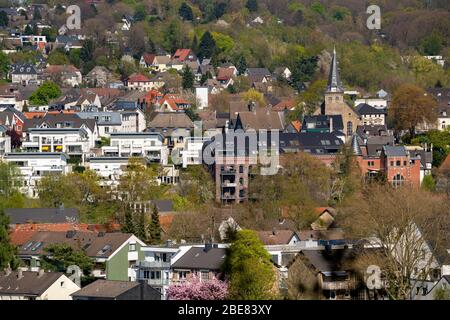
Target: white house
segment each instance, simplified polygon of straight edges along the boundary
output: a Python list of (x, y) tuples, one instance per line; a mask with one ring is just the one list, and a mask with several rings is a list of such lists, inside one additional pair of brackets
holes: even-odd
[(388, 106), (388, 102), (386, 99), (382, 98), (359, 98), (355, 100), (355, 106), (357, 106), (361, 104), (366, 104), (378, 109), (386, 109)]
[(113, 189), (119, 185), (119, 180), (127, 166), (129, 161), (129, 157), (92, 157), (87, 164), (87, 167), (91, 170), (97, 173), (100, 178), (100, 185), (103, 187), (109, 187)]
[(183, 168), (187, 168), (190, 165), (201, 165), (203, 159), (202, 155), (204, 143), (211, 140), (210, 138), (206, 137), (187, 137), (184, 141), (184, 147), (181, 151), (182, 160), (182, 164)]
[(91, 148), (95, 148), (95, 143), (96, 137), (83, 128), (34, 128), (27, 131), (27, 138), (22, 145), (22, 149), (32, 152), (56, 152), (58, 153), (63, 152), (71, 156), (79, 157), (84, 161), (85, 156), (90, 152)]
[(111, 139), (110, 146), (106, 146), (102, 147), (102, 153), (104, 156), (125, 157), (143, 157), (152, 162), (160, 163), (164, 165), (168, 164), (169, 149), (164, 143), (164, 139), (159, 133), (143, 132), (137, 133), (111, 133), (110, 138)]
[(37, 187), (38, 183), (42, 177), (48, 174), (56, 174), (54, 173), (64, 174), (69, 173), (71, 169), (70, 165), (67, 164), (68, 156), (64, 153), (20, 152), (22, 153), (9, 153), (4, 156), (4, 160), (10, 163), (14, 163), (17, 167), (20, 173), (20, 178), (22, 182), (20, 188), (19, 188), (21, 192), (29, 197), (34, 198), (38, 196), (37, 191)]
[(5, 126), (1, 125), (0, 126), (0, 158), (2, 158), (6, 153), (10, 153), (11, 151), (11, 139), (7, 134), (6, 136), (7, 129)]
[[(92, 119), (96, 121), (98, 128), (100, 137), (109, 137), (111, 133), (122, 132), (137, 132), (136, 121), (130, 120), (124, 123), (124, 126), (122, 126), (122, 119), (123, 115), (119, 112), (80, 112), (76, 114), (83, 119)], [(133, 126), (128, 122), (134, 123), (134, 126)]]
[(9, 270), (0, 272), (0, 300), (72, 300), (71, 294), (79, 290), (81, 288), (61, 272), (45, 272), (42, 270), (38, 272), (28, 271), (23, 271), (20, 269), (14, 272)]

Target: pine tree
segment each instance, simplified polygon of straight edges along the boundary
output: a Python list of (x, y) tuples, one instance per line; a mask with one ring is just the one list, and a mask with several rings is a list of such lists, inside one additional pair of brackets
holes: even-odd
[(188, 90), (186, 89), (192, 90), (194, 85), (194, 75), (191, 70), (186, 64), (183, 69), (182, 78), (182, 85), (183, 89)]
[(180, 7), (179, 10), (179, 14), (182, 18), (183, 20), (192, 21), (193, 19), (193, 12), (190, 6), (185, 3), (187, 2), (183, 2)]
[(33, 20), (41, 20), (42, 18), (39, 8), (36, 6), (34, 9)]
[(246, 8), (251, 12), (256, 12), (258, 9), (258, 4), (257, 0), (248, 0), (246, 4)]
[(216, 44), (214, 39), (209, 31), (206, 31), (203, 35), (200, 42), (198, 56), (201, 61), (205, 58), (211, 58), (215, 55), (216, 49)]
[(130, 208), (127, 207), (125, 210), (124, 222), (122, 226), (121, 231), (124, 233), (129, 233), (134, 234), (135, 232), (135, 230), (133, 220), (133, 216)]
[(135, 230), (135, 235), (141, 240), (145, 242), (147, 241), (146, 225), (145, 220), (145, 215), (144, 211), (141, 211), (139, 214), (139, 219), (136, 225)]
[(240, 57), (237, 63), (237, 70), (239, 73), (239, 75), (241, 75), (245, 73), (247, 69), (247, 64), (246, 60), (244, 56), (240, 56)]
[(149, 225), (149, 234), (150, 242), (151, 244), (155, 244), (160, 243), (161, 239), (161, 228), (159, 219), (159, 215), (157, 207), (154, 204), (151, 216), (151, 221)]
[(192, 41), (191, 47), (192, 51), (196, 54), (198, 53), (198, 48), (199, 44), (198, 43), (198, 39), (196, 35), (194, 35), (194, 37)]
[(31, 35), (33, 34), (33, 30), (30, 25), (28, 25), (25, 27), (24, 34), (27, 35)]
[(10, 243), (9, 228), (9, 217), (4, 214), (3, 210), (0, 210), (0, 271), (8, 267), (13, 269), (17, 269), (18, 263), (16, 256), (17, 250), (15, 246)]

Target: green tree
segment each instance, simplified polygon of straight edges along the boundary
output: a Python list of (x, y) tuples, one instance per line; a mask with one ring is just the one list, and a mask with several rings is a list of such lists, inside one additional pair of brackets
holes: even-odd
[(247, 0), (246, 4), (246, 8), (251, 12), (255, 12), (258, 11), (258, 1), (256, 0)]
[(135, 225), (135, 232), (134, 234), (141, 240), (145, 242), (147, 242), (147, 223), (145, 217), (145, 213), (142, 211), (138, 213), (138, 218)]
[(57, 32), (56, 28), (52, 27), (53, 28), (43, 28), (41, 32), (42, 37), (43, 36), (46, 36), (47, 42), (54, 42), (56, 39), (58, 33)]
[(434, 297), (432, 297), (436, 300), (450, 300), (450, 288), (443, 286), (435, 290)]
[(121, 232), (125, 233), (135, 234), (135, 229), (133, 221), (133, 217), (131, 209), (128, 207), (125, 208), (124, 218), (124, 222), (122, 224)]
[(183, 67), (182, 76), (182, 85), (183, 89), (188, 90), (186, 89), (192, 90), (194, 86), (194, 83), (195, 77), (193, 73), (190, 68), (186, 65)]
[(239, 60), (237, 62), (236, 67), (239, 74), (239, 75), (243, 75), (246, 71), (248, 67), (247, 62), (244, 56), (242, 54), (239, 58)]
[(29, 25), (27, 25), (24, 30), (24, 34), (27, 35), (33, 35), (33, 28)]
[(143, 5), (139, 5), (138, 7), (137, 5), (134, 16), (134, 20), (137, 22), (145, 20), (147, 13), (144, 6)]
[(67, 56), (67, 55), (60, 51), (54, 51), (49, 54), (47, 62), (51, 65), (65, 65), (69, 64), (69, 60)]
[(18, 261), (16, 257), (17, 252), (17, 248), (10, 242), (9, 229), (9, 217), (5, 215), (2, 209), (0, 209), (0, 271), (8, 267), (14, 270), (18, 267)]
[(9, 23), (9, 19), (6, 12), (2, 10), (1, 12), (0, 10), (0, 27), (7, 27)]
[(271, 257), (254, 231), (248, 230), (242, 230), (236, 233), (236, 237), (229, 248), (228, 248), (223, 268), (229, 279), (229, 293), (231, 299), (242, 300), (262, 300), (271, 299), (275, 297), (273, 290), (275, 279), (274, 267), (271, 261)]
[(152, 209), (151, 219), (150, 223), (148, 227), (148, 231), (150, 240), (150, 244), (157, 244), (161, 242), (161, 229), (158, 210), (156, 206), (157, 205), (153, 205), (153, 211)]
[(424, 55), (430, 56), (434, 56), (439, 55), (443, 47), (442, 45), (443, 41), (441, 36), (438, 33), (434, 32), (432, 34), (424, 38), (421, 43), (421, 51), (422, 51)]
[(200, 41), (198, 55), (199, 59), (202, 60), (205, 58), (211, 58), (215, 55), (216, 51), (216, 45), (215, 41), (213, 37), (209, 31), (206, 31), (202, 36)]
[(81, 47), (80, 58), (81, 60), (86, 63), (92, 60), (95, 48), (95, 45), (93, 40), (91, 39), (87, 39), (83, 44), (82, 49)]
[(82, 271), (84, 276), (89, 276), (93, 269), (94, 264), (91, 258), (87, 256), (85, 252), (81, 249), (75, 249), (68, 244), (53, 244), (48, 246), (44, 248), (44, 253), (41, 257), (41, 266), (44, 270), (48, 270), (58, 272), (66, 272), (68, 267), (74, 265), (78, 266)]
[(192, 21), (193, 19), (193, 12), (190, 6), (185, 2), (183, 2), (180, 7), (179, 10), (179, 14), (183, 20)]
[(7, 54), (6, 54), (2, 51), (0, 51), (0, 76), (4, 79), (6, 79), (8, 75), (9, 67), (9, 66), (11, 62)]
[(317, 56), (313, 56), (308, 58), (302, 57), (296, 62), (292, 71), (291, 82), (294, 88), (300, 91), (304, 83), (311, 80), (315, 72), (317, 67), (318, 58)]
[(58, 85), (51, 81), (46, 81), (30, 96), (29, 101), (32, 105), (44, 105), (49, 104), (50, 100), (58, 98), (61, 94), (61, 91)]
[(436, 190), (436, 183), (433, 178), (432, 175), (426, 175), (423, 179), (421, 186), (421, 187), (427, 191), (428, 191), (432, 192)]

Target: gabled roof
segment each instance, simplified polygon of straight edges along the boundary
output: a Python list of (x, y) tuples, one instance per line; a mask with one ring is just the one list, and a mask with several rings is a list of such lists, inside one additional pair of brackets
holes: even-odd
[(194, 128), (194, 125), (191, 119), (183, 112), (174, 112), (162, 113), (156, 113), (156, 114), (149, 124), (149, 129), (154, 128)]
[(271, 231), (258, 231), (258, 235), (260, 239), (263, 243), (265, 245), (277, 245), (288, 244), (292, 238), (296, 235), (294, 231), (288, 230), (275, 230)]
[(407, 156), (407, 152), (404, 146), (392, 146), (385, 145), (383, 148), (384, 154), (388, 157), (405, 157)]
[(114, 299), (123, 294), (134, 288), (139, 286), (140, 284), (139, 282), (108, 280), (99, 279), (92, 283), (84, 287), (80, 290), (75, 292), (70, 296), (77, 297), (88, 297), (107, 298)]
[(145, 53), (144, 53), (142, 57), (143, 57), (144, 61), (147, 65), (152, 65), (156, 56), (155, 54)]
[(173, 54), (173, 59), (176, 59), (181, 61), (182, 62), (183, 62), (188, 58), (191, 53), (191, 49), (177, 49), (174, 55)]
[(46, 272), (42, 274), (38, 272), (26, 271), (22, 271), (22, 277), (18, 278), (18, 272), (14, 271), (7, 275), (4, 271), (0, 271), (0, 295), (25, 296), (36, 297), (41, 295), (61, 277), (64, 274), (60, 272)]
[(44, 253), (44, 248), (53, 244), (67, 244), (71, 247), (77, 250), (84, 250), (89, 257), (94, 258), (108, 258), (127, 241), (132, 237), (132, 234), (121, 233), (121, 232), (108, 233), (85, 231), (51, 232), (41, 231), (43, 232), (36, 232), (28, 241), (18, 248), (18, 254), (22, 256), (32, 256), (39, 255)]
[(11, 65), (11, 74), (18, 75), (18, 74), (29, 75), (35, 75), (38, 73), (37, 72), (33, 64), (29, 63), (21, 63), (17, 64)]
[(35, 223), (58, 223), (77, 222), (79, 219), (78, 209), (74, 208), (21, 208), (19, 209), (5, 209), (5, 213), (10, 219), (10, 224), (24, 224), (32, 222)]
[(203, 247), (192, 247), (172, 265), (172, 269), (190, 269), (213, 270), (220, 270), (223, 263), (225, 259), (226, 252), (226, 248), (211, 248), (208, 250)]
[(140, 74), (134, 74), (130, 75), (127, 81), (130, 82), (149, 82), (150, 80), (147, 76)]
[(365, 103), (361, 103), (355, 108), (357, 112), (361, 115), (381, 115), (386, 114), (386, 111), (382, 109), (375, 108)]

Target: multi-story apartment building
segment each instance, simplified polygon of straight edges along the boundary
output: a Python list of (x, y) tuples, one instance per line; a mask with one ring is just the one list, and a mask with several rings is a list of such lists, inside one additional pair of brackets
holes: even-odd
[(89, 169), (97, 173), (100, 178), (100, 185), (103, 187), (108, 187), (112, 189), (116, 188), (118, 185), (121, 177), (128, 164), (129, 159), (126, 157), (91, 157), (87, 165)]
[(63, 152), (69, 155), (80, 159), (83, 163), (87, 154), (89, 154), (90, 150), (95, 147), (95, 139), (88, 131), (82, 128), (34, 128), (28, 130), (26, 139), (22, 145), (22, 149), (28, 152), (54, 152), (59, 153)]
[(166, 165), (168, 162), (169, 149), (163, 144), (163, 138), (159, 133), (142, 132), (137, 133), (111, 133), (110, 137), (111, 139), (110, 146), (106, 146), (102, 147), (102, 153), (104, 156), (123, 157), (143, 157), (152, 162), (160, 163)]
[[(180, 151), (181, 155), (181, 160), (183, 168), (187, 168), (190, 165), (202, 165), (202, 159), (203, 145), (211, 140), (210, 138), (206, 137), (187, 137), (184, 142), (184, 148)], [(171, 153), (173, 154), (175, 150)], [(176, 149), (179, 150), (181, 149)]]
[(51, 153), (43, 152), (39, 153), (35, 152), (27, 153), (29, 152), (23, 152), (21, 153), (7, 153), (4, 158), (6, 162), (14, 163), (18, 168), (22, 182), (20, 189), (21, 192), (29, 197), (34, 198), (38, 196), (38, 192), (37, 187), (39, 182), (43, 176), (51, 174), (65, 174), (70, 172), (71, 168), (67, 163), (68, 157), (65, 153)]

